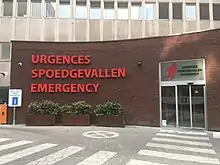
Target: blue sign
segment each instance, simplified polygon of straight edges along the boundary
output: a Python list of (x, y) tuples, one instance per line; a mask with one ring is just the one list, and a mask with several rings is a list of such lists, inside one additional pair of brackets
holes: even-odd
[(18, 105), (18, 97), (12, 97), (12, 105), (14, 106)]
[(9, 93), (8, 104), (9, 107), (21, 107), (22, 103), (22, 90), (20, 89), (9, 89)]

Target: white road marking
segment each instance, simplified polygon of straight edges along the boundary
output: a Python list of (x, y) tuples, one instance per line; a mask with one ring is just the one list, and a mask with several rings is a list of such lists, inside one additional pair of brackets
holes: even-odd
[(162, 164), (158, 163), (150, 162), (139, 160), (132, 159), (125, 165), (169, 165), (167, 164)]
[(67, 148), (66, 148), (54, 153), (44, 157), (35, 161), (33, 161), (27, 164), (28, 165), (52, 165), (74, 154), (75, 154), (80, 151), (84, 149), (85, 148), (75, 146), (71, 146)]
[(0, 151), (1, 151), (12, 148), (20, 146), (27, 144), (34, 143), (32, 141), (28, 141), (24, 140), (22, 141), (14, 142), (9, 144), (1, 145), (0, 146)]
[(189, 139), (200, 140), (209, 141), (209, 138), (208, 137), (194, 136), (188, 136), (180, 135), (172, 134), (160, 133), (155, 134), (158, 136), (171, 137), (181, 138), (185, 139)]
[(163, 152), (147, 150), (141, 150), (137, 153), (140, 155), (151, 156), (163, 158), (170, 159), (178, 160), (183, 161), (189, 161), (203, 163), (209, 164), (207, 163), (214, 164), (220, 164), (219, 160), (215, 158), (211, 158), (202, 156), (195, 156), (182, 154), (178, 154)]
[(216, 153), (213, 149), (209, 149), (197, 148), (182, 146), (174, 145), (165, 144), (153, 143), (149, 143), (145, 146), (152, 147), (160, 148), (169, 149), (177, 150), (188, 151), (201, 153), (212, 154), (216, 154)]
[(77, 164), (78, 165), (101, 165), (111, 158), (117, 154), (116, 152), (102, 151), (100, 151), (96, 153), (89, 157), (83, 161)]
[(0, 138), (0, 142), (4, 142), (12, 139), (6, 138)]
[(6, 155), (0, 157), (0, 165), (5, 164), (18, 159), (23, 157), (28, 156), (35, 153), (39, 152), (52, 147), (58, 145), (56, 144), (45, 143), (45, 144), (38, 145), (30, 148), (19, 151)]
[(201, 142), (190, 141), (184, 140), (173, 139), (165, 138), (158, 138), (154, 137), (156, 138), (152, 138), (152, 141), (167, 142), (175, 143), (184, 144), (192, 145), (201, 146), (212, 146), (211, 143)]
[(194, 135), (200, 135), (207, 136), (207, 133), (206, 132), (202, 132), (190, 131), (185, 131), (171, 130), (167, 130), (161, 129), (160, 132), (173, 133), (183, 134)]

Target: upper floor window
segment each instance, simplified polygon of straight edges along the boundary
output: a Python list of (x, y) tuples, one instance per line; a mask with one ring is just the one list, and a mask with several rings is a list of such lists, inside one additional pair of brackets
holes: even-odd
[(138, 19), (142, 19), (141, 4), (140, 2), (132, 2), (131, 7), (131, 19), (135, 19), (133, 20)]
[(13, 12), (13, 0), (3, 0), (3, 16), (12, 16)]
[(209, 4), (207, 3), (201, 3), (199, 7), (200, 7), (200, 19), (203, 20), (209, 20)]
[(59, 0), (59, 17), (62, 18), (70, 18), (71, 16), (70, 8), (71, 8), (70, 4), (70, 0)]
[(76, 1), (76, 10), (75, 17), (78, 19), (86, 19), (87, 18), (87, 14), (86, 1)]
[(90, 9), (91, 13), (90, 11), (90, 18), (93, 19), (100, 19), (101, 17), (101, 6), (100, 2), (91, 2), (90, 7), (91, 5)]
[(173, 3), (173, 19), (182, 19), (183, 18), (182, 15), (182, 3)]
[(128, 3), (126, 2), (118, 2), (118, 19), (122, 19), (127, 20), (128, 18)]
[(159, 3), (159, 19), (169, 19), (169, 3)]
[(27, 15), (27, 0), (17, 0), (17, 16), (22, 17), (26, 17)]
[(196, 5), (194, 4), (186, 4), (186, 19), (189, 20), (196, 20)]
[(145, 6), (145, 19), (148, 20), (154, 20), (155, 18), (155, 4), (153, 3), (146, 3)]
[(56, 15), (55, 16), (56, 8), (56, 0), (46, 0), (46, 17), (55, 17)]
[(213, 4), (213, 20), (220, 20), (220, 4)]
[(0, 53), (0, 59), (5, 60), (10, 59), (10, 43), (5, 43), (7, 42), (3, 43), (0, 43), (0, 51), (1, 55)]
[(31, 9), (32, 17), (41, 17), (41, 0), (31, 0)]
[(115, 2), (104, 2), (104, 19), (114, 19), (115, 18), (114, 3)]

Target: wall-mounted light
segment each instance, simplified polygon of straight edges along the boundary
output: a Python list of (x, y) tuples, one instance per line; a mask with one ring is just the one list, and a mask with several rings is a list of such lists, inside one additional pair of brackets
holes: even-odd
[(23, 65), (21, 61), (20, 63), (19, 61), (18, 66), (22, 66)]
[(6, 76), (6, 73), (4, 72), (0, 72), (0, 73), (2, 76)]
[(142, 66), (142, 61), (137, 61), (137, 65), (140, 66)]

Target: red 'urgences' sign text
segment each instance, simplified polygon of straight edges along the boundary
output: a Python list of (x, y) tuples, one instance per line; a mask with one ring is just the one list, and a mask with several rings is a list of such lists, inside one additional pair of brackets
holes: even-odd
[[(86, 84), (78, 83), (74, 83), (70, 84), (62, 83), (66, 79), (73, 79), (73, 83), (75, 79), (91, 79), (118, 78), (122, 78), (126, 77), (126, 68), (93, 68), (81, 69), (83, 68), (76, 69), (73, 67), (69, 67), (69, 65), (89, 65), (91, 62), (91, 56), (87, 55), (78, 55), (80, 56), (72, 55), (36, 55), (32, 54), (32, 64), (39, 64), (43, 65), (44, 64), (48, 66), (46, 68), (36, 69), (32, 69), (32, 79), (61, 79), (60, 83), (52, 84), (41, 83), (31, 84), (30, 89), (32, 93), (39, 93), (46, 92), (53, 93), (57, 92), (62, 93), (97, 93), (100, 86), (100, 83), (84, 83)], [(63, 69), (49, 68), (48, 65), (64, 65)]]

